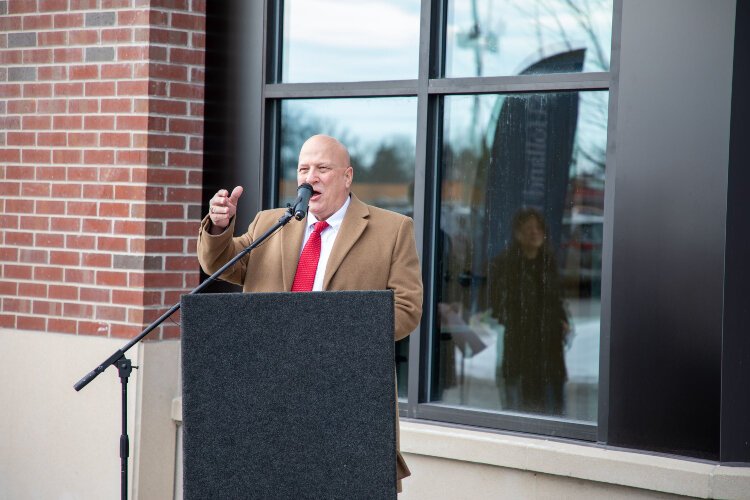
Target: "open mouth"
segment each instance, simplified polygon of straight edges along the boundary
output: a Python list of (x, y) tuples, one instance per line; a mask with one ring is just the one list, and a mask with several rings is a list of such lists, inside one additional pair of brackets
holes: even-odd
[(318, 191), (314, 190), (313, 193), (313, 194), (310, 199), (313, 200), (318, 200), (321, 195), (322, 194)]

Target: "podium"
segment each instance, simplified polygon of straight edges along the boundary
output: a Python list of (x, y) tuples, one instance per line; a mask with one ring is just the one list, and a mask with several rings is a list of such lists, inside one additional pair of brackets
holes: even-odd
[(396, 454), (393, 292), (389, 291), (211, 294), (184, 295), (182, 301), (183, 451), (184, 499), (232, 498), (263, 499), (321, 499), (396, 498)]

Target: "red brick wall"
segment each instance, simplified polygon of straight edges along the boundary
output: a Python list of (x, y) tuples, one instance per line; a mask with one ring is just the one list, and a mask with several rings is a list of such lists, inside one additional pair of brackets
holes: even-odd
[[(0, 241), (0, 327), (77, 334), (131, 338), (199, 281), (194, 241), (200, 217), (202, 158), (205, 0), (0, 0), (0, 207), (2, 211)], [(168, 321), (162, 329), (149, 335), (152, 339), (178, 336), (178, 326)]]

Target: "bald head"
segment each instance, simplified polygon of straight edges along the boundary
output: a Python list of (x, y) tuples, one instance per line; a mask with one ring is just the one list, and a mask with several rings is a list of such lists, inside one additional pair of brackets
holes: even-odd
[(318, 220), (325, 220), (341, 208), (349, 195), (353, 174), (353, 170), (350, 164), (350, 158), (347, 148), (336, 139), (326, 135), (316, 135), (309, 138), (303, 145), (300, 151), (298, 166), (298, 185), (308, 183), (312, 186), (314, 191), (309, 204), (309, 211), (315, 215)]
[(333, 158), (335, 157), (336, 162), (346, 167), (350, 167), (350, 156), (347, 148), (338, 140), (330, 136), (322, 134), (318, 134), (310, 137), (304, 142), (300, 151), (300, 157), (306, 152), (312, 150), (326, 150), (329, 155)]

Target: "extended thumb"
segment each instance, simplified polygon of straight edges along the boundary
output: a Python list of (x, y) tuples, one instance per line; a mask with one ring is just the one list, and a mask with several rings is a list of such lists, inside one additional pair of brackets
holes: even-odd
[(233, 190), (230, 196), (230, 199), (232, 203), (236, 205), (236, 204), (238, 200), (241, 196), (243, 192), (243, 187), (241, 186), (236, 186)]

